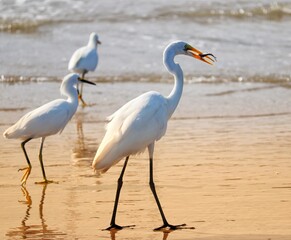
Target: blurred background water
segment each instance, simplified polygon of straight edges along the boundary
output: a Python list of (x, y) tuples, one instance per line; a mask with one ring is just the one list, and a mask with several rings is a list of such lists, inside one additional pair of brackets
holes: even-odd
[(223, 82), (234, 81), (285, 82), (290, 80), (291, 55), (291, 0), (277, 1), (263, 0), (259, 1), (239, 0), (212, 0), (208, 1), (178, 0), (169, 1), (165, 0), (156, 1), (110, 0), (102, 1), (88, 0), (84, 1), (76, 0), (46, 0), (42, 1), (32, 0), (0, 0), (0, 73), (2, 81), (45, 80), (52, 80), (63, 77), (67, 72), (67, 64), (74, 50), (83, 45), (87, 44), (89, 34), (94, 31), (98, 33), (103, 44), (99, 47), (100, 61), (97, 71), (89, 75), (100, 81), (165, 81), (169, 78), (162, 64), (162, 53), (166, 45), (173, 40), (181, 39), (206, 52), (211, 52), (217, 56), (219, 62), (215, 68), (210, 68), (203, 64), (193, 67), (193, 61), (186, 58), (178, 59), (182, 64), (188, 81), (206, 82), (211, 81)]

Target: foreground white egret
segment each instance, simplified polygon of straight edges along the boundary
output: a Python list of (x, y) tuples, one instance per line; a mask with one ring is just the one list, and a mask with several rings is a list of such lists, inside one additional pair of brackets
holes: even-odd
[(170, 225), (167, 221), (156, 193), (153, 177), (153, 160), (154, 144), (165, 134), (167, 126), (167, 122), (174, 112), (178, 104), (182, 94), (183, 86), (183, 72), (179, 64), (174, 62), (175, 56), (180, 54), (190, 56), (207, 63), (211, 64), (215, 61), (215, 57), (211, 53), (205, 54), (186, 43), (181, 41), (177, 41), (168, 45), (164, 52), (164, 65), (175, 78), (175, 84), (173, 89), (168, 97), (164, 97), (160, 93), (153, 91), (148, 92), (134, 99), (127, 103), (108, 118), (109, 123), (106, 128), (106, 133), (96, 153), (92, 166), (96, 171), (105, 172), (112, 166), (126, 156), (126, 159), (118, 181), (116, 196), (112, 217), (110, 225), (106, 230), (115, 229), (122, 229), (122, 227), (116, 224), (115, 221), (119, 197), (123, 182), (123, 177), (128, 161), (130, 155), (136, 154), (141, 152), (148, 148), (150, 165), (150, 187), (154, 196), (163, 221), (163, 225), (155, 230), (168, 228), (173, 230), (185, 225)]
[[(68, 66), (68, 70), (75, 73), (81, 74), (81, 78), (84, 79), (86, 73), (90, 71), (95, 71), (96, 68), (98, 63), (98, 57), (97, 48), (98, 44), (102, 44), (100, 42), (97, 34), (93, 32), (90, 35), (88, 44), (76, 50), (73, 54), (69, 62)], [(82, 101), (83, 106), (86, 106), (86, 104), (82, 97), (83, 89), (83, 85), (84, 84), (80, 83), (80, 89), (78, 88), (80, 100)]]
[(72, 73), (64, 77), (60, 90), (61, 94), (67, 97), (67, 99), (57, 99), (46, 104), (26, 114), (12, 126), (7, 129), (3, 134), (4, 137), (10, 139), (23, 139), (21, 146), (28, 164), (28, 167), (20, 169), (18, 170), (26, 170), (21, 180), (22, 185), (26, 184), (26, 182), (30, 174), (32, 167), (25, 148), (26, 143), (35, 138), (41, 138), (41, 143), (39, 155), (39, 159), (41, 166), (44, 181), (38, 183), (47, 183), (52, 182), (47, 180), (43, 163), (42, 152), (45, 137), (58, 133), (61, 133), (78, 108), (78, 95), (76, 87), (78, 81), (87, 82), (85, 83), (95, 84), (86, 80), (82, 79), (76, 74)]

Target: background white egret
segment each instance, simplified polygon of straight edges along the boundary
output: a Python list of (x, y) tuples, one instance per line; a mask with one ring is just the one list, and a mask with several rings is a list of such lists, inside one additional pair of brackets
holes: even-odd
[(183, 88), (183, 72), (179, 64), (174, 62), (175, 56), (180, 54), (190, 56), (210, 64), (216, 59), (212, 54), (205, 54), (186, 43), (181, 41), (177, 41), (168, 45), (164, 52), (163, 58), (164, 64), (168, 70), (175, 78), (175, 84), (172, 91), (168, 97), (164, 97), (160, 93), (153, 91), (148, 92), (134, 99), (127, 103), (108, 118), (109, 122), (106, 129), (106, 133), (98, 149), (92, 164), (92, 166), (96, 171), (105, 172), (113, 165), (120, 161), (122, 158), (126, 157), (124, 165), (119, 178), (115, 202), (110, 225), (106, 230), (115, 229), (121, 229), (123, 228), (115, 223), (116, 213), (121, 189), (123, 181), (123, 177), (128, 161), (130, 155), (139, 153), (148, 148), (150, 164), (150, 187), (154, 196), (163, 221), (163, 225), (155, 230), (159, 230), (164, 228), (175, 229), (180, 228), (185, 225), (171, 225), (167, 221), (156, 193), (153, 177), (153, 160), (154, 144), (165, 134), (168, 120), (171, 117), (177, 106), (181, 97)]
[(21, 146), (28, 164), (28, 167), (20, 169), (18, 170), (26, 170), (21, 180), (21, 184), (24, 185), (29, 177), (32, 167), (29, 158), (25, 149), (25, 144), (35, 138), (41, 138), (41, 143), (39, 155), (39, 159), (41, 166), (44, 181), (39, 183), (47, 183), (52, 182), (47, 180), (43, 163), (42, 152), (45, 137), (62, 132), (68, 122), (76, 112), (78, 105), (78, 95), (76, 87), (78, 80), (86, 83), (95, 84), (81, 78), (76, 74), (72, 73), (66, 76), (65, 76), (62, 82), (60, 90), (61, 94), (67, 97), (67, 99), (57, 99), (46, 104), (26, 114), (12, 126), (7, 129), (3, 134), (4, 137), (10, 139), (23, 139)]
[[(85, 74), (90, 71), (95, 71), (96, 68), (98, 63), (98, 57), (97, 48), (98, 44), (102, 44), (100, 42), (97, 34), (93, 32), (90, 35), (88, 44), (76, 50), (73, 54), (69, 62), (68, 66), (68, 70), (75, 73), (81, 74), (81, 78), (84, 79)], [(78, 88), (80, 100), (82, 101), (83, 106), (87, 106), (82, 96), (83, 90), (83, 85), (84, 84), (80, 83), (80, 89)]]

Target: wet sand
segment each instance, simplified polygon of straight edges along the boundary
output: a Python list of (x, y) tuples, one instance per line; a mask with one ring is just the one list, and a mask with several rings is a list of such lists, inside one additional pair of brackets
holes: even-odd
[[(0, 239), (110, 239), (145, 240), (149, 239), (210, 240), (265, 240), (270, 239), (283, 240), (291, 239), (291, 170), (290, 151), (291, 135), (290, 124), (291, 116), (290, 87), (265, 83), (186, 84), (181, 102), (169, 125), (166, 136), (156, 144), (154, 164), (156, 187), (166, 215), (170, 223), (175, 224), (185, 223), (196, 228), (195, 230), (180, 230), (167, 234), (151, 231), (162, 224), (154, 199), (148, 186), (148, 161), (146, 152), (138, 156), (131, 157), (125, 175), (117, 218), (117, 223), (121, 225), (135, 224), (134, 229), (125, 229), (113, 235), (101, 229), (108, 227), (111, 216), (117, 181), (123, 162), (113, 167), (105, 174), (101, 176), (94, 175), (90, 165), (104, 133), (104, 118), (129, 100), (143, 92), (154, 89), (166, 94), (170, 92), (172, 85), (164, 83), (128, 83), (99, 83), (95, 89), (85, 86), (85, 99), (93, 105), (82, 110), (80, 106), (77, 113), (61, 135), (51, 136), (45, 141), (44, 160), (48, 178), (60, 182), (45, 186), (37, 185), (33, 182), (41, 180), (41, 171), (38, 161), (39, 140), (33, 140), (27, 144), (27, 149), (33, 168), (25, 189), (20, 187), (20, 181), (22, 174), (18, 169), (25, 166), (25, 160), (18, 140), (7, 140), (0, 137), (0, 189), (0, 199), (2, 204), (0, 220)], [(0, 110), (0, 133), (28, 111), (59, 96), (59, 82), (0, 84), (1, 97)]]

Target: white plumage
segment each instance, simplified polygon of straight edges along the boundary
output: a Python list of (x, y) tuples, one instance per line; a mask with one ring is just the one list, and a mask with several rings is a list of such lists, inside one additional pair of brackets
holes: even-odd
[(75, 87), (78, 81), (78, 74), (68, 74), (64, 79), (61, 86), (60, 91), (62, 95), (68, 97), (68, 99), (59, 99), (52, 101), (37, 108), (26, 114), (21, 118), (12, 126), (5, 131), (3, 135), (9, 139), (14, 138), (18, 138), (24, 140), (31, 138), (37, 138), (44, 137), (55, 134), (62, 131), (68, 122), (76, 111), (78, 104), (78, 99), (77, 92)]
[(99, 147), (94, 160), (93, 167), (101, 172), (105, 172), (113, 165), (123, 158), (127, 156), (143, 152), (153, 141), (157, 141), (165, 134), (168, 122), (163, 119), (167, 119), (169, 114), (167, 110), (167, 100), (159, 92), (148, 92), (132, 100), (126, 104), (108, 118), (109, 122), (106, 127), (107, 131)]
[(96, 67), (97, 67), (98, 61), (97, 46), (102, 42), (100, 42), (97, 34), (95, 33), (91, 33), (89, 39), (89, 41), (87, 45), (80, 48), (75, 51), (70, 59), (68, 66), (68, 70), (69, 70), (76, 73), (83, 74), (84, 74), (90, 71), (95, 71)]
[(128, 102), (108, 118), (109, 122), (107, 125), (105, 135), (101, 142), (94, 159), (92, 165), (95, 171), (106, 172), (112, 166), (118, 162), (124, 157), (126, 158), (121, 174), (118, 180), (118, 185), (112, 217), (110, 225), (107, 229), (121, 229), (122, 227), (116, 224), (115, 220), (119, 197), (122, 185), (123, 176), (130, 155), (136, 154), (143, 151), (148, 148), (150, 164), (150, 186), (159, 209), (163, 222), (163, 226), (157, 229), (166, 228), (175, 229), (185, 225), (180, 225), (174, 226), (169, 224), (166, 219), (156, 193), (153, 177), (153, 159), (154, 145), (166, 132), (168, 120), (174, 112), (178, 104), (182, 94), (183, 86), (183, 72), (179, 64), (174, 62), (175, 56), (180, 54), (190, 56), (210, 64), (214, 61), (209, 55), (215, 58), (212, 54), (205, 54), (186, 43), (181, 41), (177, 41), (170, 44), (164, 51), (164, 64), (168, 70), (175, 78), (175, 84), (173, 89), (169, 96), (164, 97), (160, 93), (152, 91), (144, 94)]
[(39, 138), (45, 136), (53, 135), (59, 132), (61, 132), (71, 118), (74, 113), (71, 109), (70, 105), (67, 101), (62, 99), (58, 99), (48, 103), (26, 114), (19, 120), (15, 124), (5, 131), (4, 136), (9, 139), (14, 138), (18, 138), (24, 140), (30, 138)]
[[(45, 137), (56, 134), (57, 133), (61, 133), (69, 121), (75, 113), (77, 109), (78, 105), (78, 95), (76, 87), (79, 78), (77, 74), (72, 73), (64, 77), (63, 81), (61, 85), (60, 91), (62, 95), (67, 97), (67, 99), (59, 99), (52, 101), (37, 108), (26, 114), (21, 118), (12, 126), (7, 129), (3, 134), (4, 137), (10, 139), (23, 139), (22, 145), (21, 145), (28, 163), (28, 168), (22, 170), (27, 170), (23, 176), (22, 180), (22, 184), (25, 184), (28, 177), (30, 173), (31, 167), (29, 159), (27, 155), (24, 147), (25, 143), (35, 138), (42, 138), (42, 142), (40, 151), (40, 155), (42, 155), (42, 148)], [(45, 176), (43, 165), (42, 166), (44, 181), (48, 182)], [(42, 163), (42, 156), (40, 156), (41, 165)], [(81, 80), (87, 82), (89, 81), (83, 80)]]
[[(89, 72), (90, 71), (95, 71), (96, 68), (98, 64), (98, 57), (97, 48), (98, 44), (102, 43), (100, 42), (97, 34), (93, 32), (93, 33), (90, 34), (89, 41), (87, 45), (80, 48), (75, 51), (70, 59), (68, 66), (68, 70), (72, 72), (80, 74), (83, 79), (85, 75), (85, 74)], [(81, 82), (81, 88), (79, 92), (80, 98), (84, 105), (85, 105), (85, 103), (82, 98), (82, 96), (83, 86)]]
[(179, 54), (182, 54), (190, 56), (211, 64), (212, 59), (207, 54), (201, 57), (202, 52), (192, 47), (184, 42), (179, 41), (171, 44), (164, 50), (164, 63), (167, 68), (175, 77), (175, 85), (171, 93), (168, 97), (164, 97), (160, 93), (153, 91), (145, 93), (127, 103), (114, 113), (107, 118), (109, 122), (106, 127), (106, 132), (104, 137), (100, 144), (92, 164), (93, 168), (97, 171), (106, 172), (111, 166), (115, 164), (124, 157), (141, 152), (152, 144), (157, 141), (165, 134), (168, 120), (175, 110), (179, 102), (183, 88), (183, 74), (182, 70), (178, 64), (174, 62), (174, 57)]

